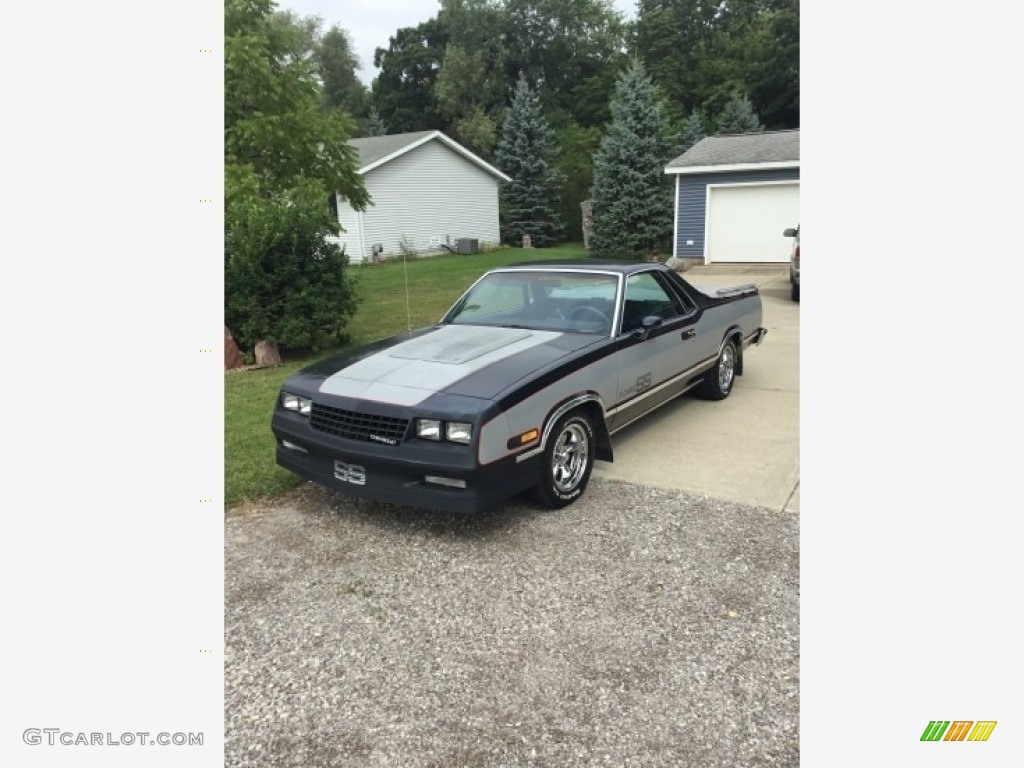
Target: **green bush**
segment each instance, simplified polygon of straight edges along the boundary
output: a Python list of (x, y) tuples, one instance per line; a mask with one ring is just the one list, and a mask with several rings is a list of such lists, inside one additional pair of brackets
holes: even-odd
[(343, 340), (345, 323), (355, 310), (355, 299), (343, 249), (325, 238), (334, 233), (322, 183), (302, 178), (282, 193), (261, 194), (259, 178), (250, 167), (228, 166), (225, 220), (225, 319), (241, 347), (251, 349), (258, 340), (266, 340), (291, 348), (316, 348)]

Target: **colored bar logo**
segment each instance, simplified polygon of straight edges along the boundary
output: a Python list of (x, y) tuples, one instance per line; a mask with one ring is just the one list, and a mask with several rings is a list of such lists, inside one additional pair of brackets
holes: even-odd
[(998, 721), (930, 721), (921, 737), (920, 741), (987, 741)]

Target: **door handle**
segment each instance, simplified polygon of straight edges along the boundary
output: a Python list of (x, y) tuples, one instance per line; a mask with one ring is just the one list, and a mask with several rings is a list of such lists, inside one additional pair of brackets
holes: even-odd
[(681, 338), (683, 341), (691, 339), (695, 337), (696, 333), (695, 329), (690, 328), (690, 329), (683, 330), (681, 334)]

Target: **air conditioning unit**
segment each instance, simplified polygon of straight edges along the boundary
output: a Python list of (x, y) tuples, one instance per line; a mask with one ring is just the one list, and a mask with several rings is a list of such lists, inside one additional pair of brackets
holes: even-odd
[(459, 254), (475, 254), (480, 252), (479, 247), (479, 240), (475, 238), (458, 238), (456, 241), (456, 252)]

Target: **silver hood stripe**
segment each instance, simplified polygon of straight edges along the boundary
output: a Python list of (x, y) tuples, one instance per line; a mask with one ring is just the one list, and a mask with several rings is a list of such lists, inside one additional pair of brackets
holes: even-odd
[(350, 397), (405, 406), (413, 406), (475, 372), (504, 359), (560, 337), (562, 333), (545, 331), (479, 326), (446, 325), (424, 335), (401, 343), (356, 362), (324, 380), (319, 391), (325, 394)]

